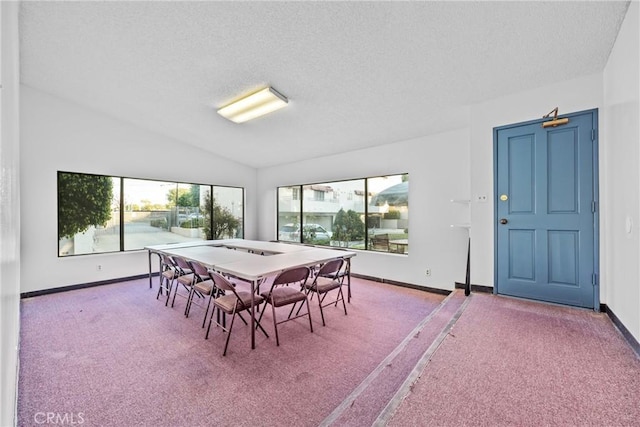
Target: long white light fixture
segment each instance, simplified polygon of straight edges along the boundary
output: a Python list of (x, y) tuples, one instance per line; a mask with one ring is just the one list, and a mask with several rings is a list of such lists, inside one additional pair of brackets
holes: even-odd
[(219, 109), (217, 112), (224, 117), (236, 123), (242, 123), (285, 107), (288, 103), (288, 99), (271, 87), (267, 87), (256, 92), (246, 96)]

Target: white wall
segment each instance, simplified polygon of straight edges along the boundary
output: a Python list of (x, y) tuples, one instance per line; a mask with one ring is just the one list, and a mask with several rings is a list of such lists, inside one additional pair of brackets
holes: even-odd
[[(471, 140), (471, 192), (474, 197), (478, 195), (488, 195), (488, 203), (473, 203), (471, 215), (472, 228), (471, 271), (471, 283), (489, 286), (494, 286), (494, 205), (495, 195), (493, 189), (493, 129), (500, 126), (532, 120), (540, 118), (557, 106), (561, 114), (597, 108), (602, 109), (602, 75), (596, 74), (568, 81), (554, 83), (531, 91), (518, 93), (472, 106), (470, 130)], [(606, 141), (600, 132), (599, 142), (601, 150)], [(605, 255), (601, 250), (601, 265)], [(600, 121), (602, 121), (602, 111), (599, 109)], [(553, 82), (553, 76), (549, 76), (549, 81)]]
[[(471, 283), (492, 287), (494, 283), (493, 129), (499, 126), (540, 118), (558, 105), (561, 114), (597, 108), (601, 116), (603, 86), (601, 73), (564, 82), (554, 82), (547, 86), (474, 105), (469, 108), (469, 127), (465, 129), (338, 155), (278, 167), (259, 170), (258, 203), (260, 208), (259, 229), (261, 239), (273, 239), (275, 235), (276, 186), (362, 177), (380, 174), (408, 172), (410, 177), (410, 255), (405, 258), (384, 254), (360, 252), (354, 261), (354, 272), (415, 284), (451, 290), (455, 281), (464, 282), (466, 255), (466, 230), (451, 229), (452, 215), (460, 215), (460, 208), (448, 202), (452, 198), (470, 198), (471, 245)], [(423, 273), (426, 267), (432, 268), (433, 276), (427, 279)], [(487, 196), (487, 202), (477, 202), (477, 196)], [(600, 149), (605, 138), (600, 134)], [(606, 257), (601, 250), (601, 265)]]
[(605, 299), (608, 306), (625, 325), (630, 332), (640, 341), (640, 228), (640, 111), (639, 107), (640, 91), (639, 79), (640, 73), (640, 4), (632, 1), (603, 75), (604, 85), (604, 116), (603, 131), (605, 140), (603, 162), (605, 174), (603, 181), (605, 195), (602, 208), (607, 210), (607, 221), (605, 225), (607, 261), (604, 266), (606, 273), (606, 288)]
[[(21, 95), (21, 196), (22, 292), (26, 292), (142, 274), (148, 271), (148, 259), (145, 251), (61, 258), (57, 257), (57, 170), (130, 177), (245, 187), (245, 237), (256, 238), (256, 170), (191, 147), (180, 141), (173, 140), (87, 109), (31, 88), (22, 86)], [(96, 271), (97, 263), (103, 266), (101, 273)], [(212, 135), (212, 144), (217, 143)]]
[[(280, 186), (331, 181), (391, 174), (408, 173), (410, 190), (409, 209), (409, 256), (359, 251), (352, 264), (353, 272), (413, 284), (445, 289), (453, 289), (455, 281), (463, 282), (465, 277), (468, 235), (466, 229), (450, 228), (451, 223), (468, 222), (468, 206), (450, 203), (451, 199), (469, 199), (469, 135), (467, 130), (459, 130), (390, 144), (271, 168), (260, 169), (258, 173), (259, 239), (276, 239), (276, 187)], [(426, 277), (425, 268), (432, 268), (432, 277)]]
[(20, 225), (19, 136), (19, 47), (18, 24), (18, 2), (0, 2), (0, 47), (1, 57), (0, 72), (2, 87), (0, 95), (0, 255), (0, 426), (15, 425), (18, 367), (20, 270)]

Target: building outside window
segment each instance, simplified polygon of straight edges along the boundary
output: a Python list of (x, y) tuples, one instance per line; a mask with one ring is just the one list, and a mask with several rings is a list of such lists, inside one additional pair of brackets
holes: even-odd
[[(278, 187), (278, 240), (328, 246), (408, 254), (408, 174), (395, 175), (285, 187)], [(301, 202), (293, 198), (301, 188), (303, 196)]]
[(290, 186), (286, 187), (278, 187), (278, 240), (288, 242), (300, 242), (299, 231), (301, 220), (301, 211), (300, 186)]

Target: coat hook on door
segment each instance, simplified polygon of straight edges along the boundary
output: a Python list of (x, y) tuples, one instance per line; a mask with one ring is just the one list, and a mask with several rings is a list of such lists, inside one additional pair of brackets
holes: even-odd
[(568, 118), (564, 118), (558, 119), (558, 107), (556, 107), (547, 114), (543, 116), (543, 118), (547, 118), (551, 116), (552, 113), (553, 115), (553, 119), (542, 123), (542, 127), (544, 128), (549, 127), (555, 127), (561, 125), (567, 124), (570, 120)]

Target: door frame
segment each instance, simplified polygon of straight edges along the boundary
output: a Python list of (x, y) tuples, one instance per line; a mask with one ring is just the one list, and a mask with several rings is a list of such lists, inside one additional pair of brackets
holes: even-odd
[[(594, 251), (593, 256), (594, 269), (592, 281), (593, 281), (593, 311), (600, 311), (600, 241), (599, 237), (600, 233), (600, 213), (599, 190), (599, 123), (598, 108), (559, 115), (563, 118), (569, 118), (581, 115), (592, 114), (592, 149), (593, 191), (593, 200), (594, 204), (592, 208), (593, 214)], [(494, 281), (493, 294), (499, 294), (498, 271), (498, 181), (498, 131), (516, 127), (525, 126), (533, 124), (540, 124), (551, 119), (547, 118), (542, 118), (500, 126), (493, 128), (493, 192), (494, 196), (493, 205), (494, 212), (493, 217), (494, 241)]]

